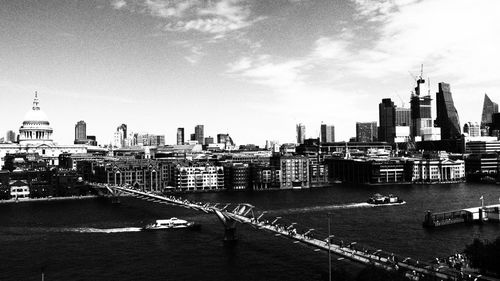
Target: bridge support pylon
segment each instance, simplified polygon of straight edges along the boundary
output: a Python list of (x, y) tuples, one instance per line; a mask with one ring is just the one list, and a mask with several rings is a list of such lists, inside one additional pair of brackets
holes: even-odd
[(224, 227), (224, 242), (228, 242), (230, 243), (235, 242), (237, 241), (236, 232), (236, 221), (232, 218), (228, 216), (224, 213), (217, 209), (213, 209), (216, 215), (223, 225)]

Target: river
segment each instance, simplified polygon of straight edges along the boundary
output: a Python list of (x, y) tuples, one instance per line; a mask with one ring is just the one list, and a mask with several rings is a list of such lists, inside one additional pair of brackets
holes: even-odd
[[(183, 208), (142, 201), (127, 196), (120, 205), (113, 205), (105, 200), (97, 199), (0, 204), (0, 280), (39, 280), (43, 269), (46, 280), (321, 280), (328, 270), (327, 255), (291, 241), (248, 226), (238, 226), (237, 233), (239, 240), (235, 246), (227, 246), (222, 242), (223, 228), (215, 216)], [(427, 261), (435, 257), (444, 257), (462, 250), (473, 238), (494, 239), (500, 232), (500, 224), (450, 226), (434, 229), (423, 229), (422, 222), (426, 210), (441, 211), (458, 209), (480, 205), (479, 197), (484, 196), (486, 204), (498, 204), (500, 195), (500, 186), (484, 184), (461, 183), (463, 184), (360, 186), (341, 185), (320, 189), (258, 192), (240, 192), (189, 194), (182, 197), (195, 201), (228, 203), (241, 202), (253, 204), (257, 215), (266, 210), (265, 218), (271, 220), (279, 216), (282, 224), (296, 223), (300, 233), (314, 227), (314, 235), (326, 237), (329, 213), (331, 218), (331, 233), (346, 242), (357, 242), (356, 247), (367, 247)], [(203, 225), (200, 231), (181, 230), (150, 232), (141, 232), (140, 227), (153, 220), (172, 217), (195, 221)], [(374, 193), (396, 194), (408, 203), (398, 206), (369, 206), (363, 203)], [(334, 268), (355, 269), (349, 261), (337, 261), (334, 256)]]

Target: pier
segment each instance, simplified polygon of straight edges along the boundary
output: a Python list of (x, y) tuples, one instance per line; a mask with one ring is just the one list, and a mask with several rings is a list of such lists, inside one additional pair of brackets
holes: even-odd
[(464, 223), (473, 223), (494, 222), (500, 222), (500, 204), (495, 204), (493, 205), (483, 206), (479, 207), (475, 207), (458, 210), (433, 213), (431, 211), (427, 211), (423, 224), (424, 227), (436, 227), (455, 224)]

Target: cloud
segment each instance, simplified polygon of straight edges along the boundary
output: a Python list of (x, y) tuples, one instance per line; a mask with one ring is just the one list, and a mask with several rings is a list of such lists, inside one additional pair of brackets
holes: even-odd
[(128, 3), (124, 0), (113, 0), (111, 3), (111, 5), (113, 8), (118, 10), (124, 8), (127, 4)]
[(197, 64), (202, 58), (205, 54), (200, 46), (191, 46), (190, 51), (191, 53), (188, 55), (183, 57), (190, 63), (193, 64)]

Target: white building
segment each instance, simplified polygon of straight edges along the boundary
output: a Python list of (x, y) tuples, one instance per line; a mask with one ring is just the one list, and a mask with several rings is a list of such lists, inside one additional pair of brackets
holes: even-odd
[(88, 148), (84, 145), (59, 145), (53, 142), (52, 137), (53, 130), (50, 126), (48, 119), (44, 112), (40, 109), (38, 95), (35, 91), (35, 96), (31, 110), (28, 111), (25, 116), (22, 125), (19, 130), (19, 143), (0, 144), (0, 166), (4, 166), (4, 158), (6, 154), (23, 153), (38, 153), (46, 161), (48, 165), (58, 165), (58, 158), (61, 153), (86, 153)]
[(180, 190), (207, 190), (224, 189), (224, 167), (208, 166), (200, 166), (196, 167), (190, 166), (190, 167), (178, 165), (176, 168), (175, 174), (176, 188)]
[(465, 180), (465, 162), (462, 160), (436, 159), (414, 159), (413, 162), (413, 172), (412, 181), (415, 182), (457, 182)]

